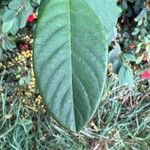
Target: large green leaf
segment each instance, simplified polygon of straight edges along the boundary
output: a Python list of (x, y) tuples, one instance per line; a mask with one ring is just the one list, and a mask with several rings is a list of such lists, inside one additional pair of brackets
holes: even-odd
[(64, 126), (64, 127), (74, 131), (78, 131), (82, 129), (86, 124), (92, 116), (99, 104), (102, 94), (106, 76), (107, 56), (107, 42), (106, 27), (102, 24), (100, 19), (91, 6), (86, 1), (82, 0), (46, 0), (42, 1), (42, 5), (39, 13), (34, 45), (34, 66), (35, 74), (38, 84), (39, 89), (44, 100), (50, 112), (58, 122)]

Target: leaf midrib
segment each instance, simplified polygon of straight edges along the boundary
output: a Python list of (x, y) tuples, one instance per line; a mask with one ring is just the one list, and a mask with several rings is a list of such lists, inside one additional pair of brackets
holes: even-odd
[(73, 106), (73, 110), (74, 120), (74, 124), (75, 130), (74, 128), (75, 132), (77, 128), (76, 126), (76, 122), (75, 111), (74, 104), (73, 89), (73, 71), (72, 67), (73, 69), (72, 62), (72, 37), (71, 39), (72, 35), (71, 37), (72, 30), (71, 25), (71, 4), (70, 0), (69, 1), (69, 43), (70, 47), (69, 45), (70, 49), (70, 58), (71, 66), (70, 64), (71, 75), (72, 73), (71, 78), (71, 83), (72, 81), (71, 85), (72, 83), (71, 89), (72, 87), (71, 92), (72, 90), (71, 94)]

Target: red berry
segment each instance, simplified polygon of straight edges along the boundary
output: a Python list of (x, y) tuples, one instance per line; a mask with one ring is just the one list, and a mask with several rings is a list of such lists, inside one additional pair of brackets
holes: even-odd
[(27, 21), (29, 22), (33, 22), (37, 17), (33, 12), (32, 14), (28, 16)]
[(140, 77), (146, 79), (150, 79), (150, 70), (146, 70), (148, 71), (144, 71), (144, 72), (140, 74)]

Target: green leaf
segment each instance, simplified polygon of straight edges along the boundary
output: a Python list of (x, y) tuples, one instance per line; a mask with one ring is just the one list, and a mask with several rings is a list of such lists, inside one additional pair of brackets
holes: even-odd
[(120, 69), (122, 65), (122, 63), (120, 59), (121, 58), (119, 58), (115, 60), (112, 65), (113, 69), (113, 72), (117, 74), (118, 74)]
[(6, 10), (4, 14), (2, 20), (3, 20), (2, 29), (3, 34), (4, 33), (8, 33), (15, 24), (14, 24), (16, 21), (16, 11), (12, 10)]
[(133, 87), (134, 86), (134, 82), (133, 71), (129, 66), (122, 65), (121, 69), (120, 67), (119, 76), (119, 83), (121, 86), (128, 85), (129, 87)]
[(134, 53), (139, 53), (142, 48), (143, 42), (142, 44), (141, 42), (137, 44), (136, 52)]
[(127, 60), (125, 61), (131, 62), (129, 61), (134, 62), (136, 61), (136, 60), (135, 56), (133, 54), (127, 53), (123, 53), (122, 56)]
[[(94, 113), (99, 104), (103, 91), (106, 76), (107, 64), (107, 57), (108, 53), (107, 48), (107, 40), (105, 31), (105, 28), (101, 22), (101, 20), (95, 12), (93, 8), (86, 1), (82, 0), (53, 0), (49, 1), (45, 0), (47, 1), (42, 1), (42, 5), (39, 13), (37, 26), (34, 45), (34, 69), (39, 89), (44, 100), (50, 112), (58, 122), (66, 128), (75, 131), (80, 131), (87, 123)], [(101, 5), (98, 6), (101, 8)]]
[(2, 42), (1, 45), (2, 49), (6, 50), (10, 49), (8, 50), (13, 50), (16, 46), (15, 41), (14, 43), (14, 38), (7, 36), (9, 35), (3, 35), (2, 33), (2, 36), (4, 36), (2, 41), (0, 42)]
[(147, 44), (146, 46), (146, 50), (149, 57), (150, 55), (150, 44)]
[(10, 9), (15, 9), (16, 10), (20, 8), (21, 8), (21, 6), (23, 2), (23, 0), (13, 0), (8, 4), (10, 5), (8, 5)]
[(109, 52), (108, 57), (108, 63), (112, 63), (112, 65), (114, 61), (120, 57), (121, 53), (121, 48), (119, 44), (117, 42), (113, 49)]
[(133, 32), (132, 31), (132, 35), (137, 35), (140, 31), (140, 29), (139, 28), (135, 28)]
[(2, 26), (2, 32), (4, 33), (8, 33), (11, 29), (13, 26), (13, 20), (12, 20), (8, 22), (4, 22)]
[(30, 0), (26, 0), (24, 3), (24, 9), (21, 10), (18, 15), (19, 23), (19, 27), (21, 28), (25, 27), (27, 20), (28, 16), (32, 13), (33, 9), (30, 3)]
[(42, 0), (33, 0), (33, 2), (39, 5), (41, 1)]
[(144, 57), (144, 54), (142, 54), (136, 58), (136, 64), (140, 64)]
[(116, 25), (117, 20), (121, 11), (121, 9), (120, 8), (116, 6), (115, 0), (86, 0), (86, 1), (93, 9), (96, 14), (99, 18), (102, 24), (105, 28), (105, 34), (107, 39), (109, 39), (109, 37), (113, 34), (114, 30), (114, 29)]
[(19, 24), (18, 19), (16, 16), (15, 19), (13, 21), (13, 26), (10, 31), (10, 33), (14, 35), (18, 32), (19, 28)]
[(12, 21), (10, 20), (14, 19), (15, 15), (16, 15), (16, 11), (14, 10), (12, 10), (6, 9), (4, 14), (2, 18), (2, 21), (5, 22)]

